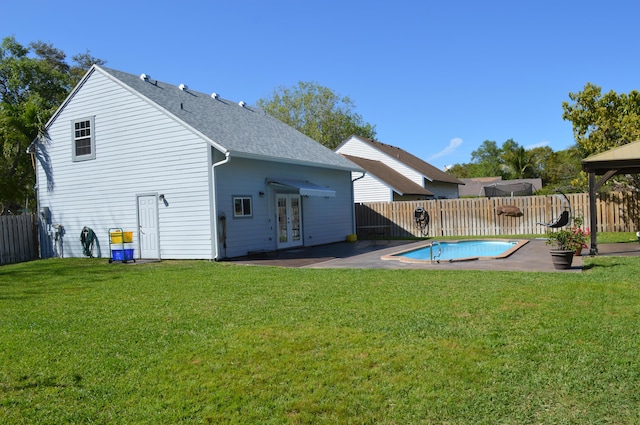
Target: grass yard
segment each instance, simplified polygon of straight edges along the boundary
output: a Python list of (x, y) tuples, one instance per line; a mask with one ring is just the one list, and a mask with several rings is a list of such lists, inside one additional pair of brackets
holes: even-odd
[(586, 258), (584, 273), (525, 273), (456, 271), (287, 269), (192, 261), (126, 265), (86, 259), (45, 260), (0, 267), (0, 421), (4, 424), (178, 424), (182, 423), (243, 424), (631, 424), (640, 423), (640, 260), (636, 258)]

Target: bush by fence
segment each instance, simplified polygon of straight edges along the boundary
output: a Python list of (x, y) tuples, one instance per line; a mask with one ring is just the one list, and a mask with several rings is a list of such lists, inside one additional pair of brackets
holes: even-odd
[[(414, 212), (417, 207), (423, 207), (429, 215), (428, 236), (472, 236), (495, 235), (544, 234), (548, 228), (538, 223), (548, 223), (555, 220), (569, 204), (573, 215), (582, 215), (584, 219), (584, 226), (588, 227), (590, 222), (589, 197), (585, 192), (578, 194), (567, 194), (568, 202), (560, 195), (486, 198), (474, 198), (389, 202), (380, 202), (356, 204), (355, 210), (358, 238), (365, 239), (371, 236), (384, 234), (390, 237), (413, 237), (420, 236), (420, 230), (414, 219)], [(599, 195), (596, 204), (597, 232), (637, 231), (638, 222), (638, 195), (634, 193), (613, 193)], [(515, 206), (522, 212), (522, 216), (516, 217), (498, 213), (499, 207)]]
[(38, 246), (37, 217), (29, 214), (15, 215), (0, 216), (0, 265), (20, 262), (32, 260), (38, 258)]

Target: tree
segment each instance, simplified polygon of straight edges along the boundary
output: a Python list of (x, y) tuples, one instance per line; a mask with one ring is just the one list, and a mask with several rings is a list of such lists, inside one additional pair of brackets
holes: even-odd
[(329, 89), (312, 82), (299, 82), (297, 86), (289, 88), (281, 87), (275, 90), (270, 98), (257, 100), (257, 105), (274, 117), (295, 128), (304, 134), (329, 148), (333, 149), (353, 134), (368, 138), (376, 138), (375, 126), (365, 122), (359, 114), (353, 112), (354, 104), (349, 97), (342, 97)]
[(498, 144), (494, 141), (485, 140), (478, 149), (471, 152), (471, 162), (476, 165), (476, 173), (481, 173), (473, 177), (490, 177), (503, 176), (502, 163), (501, 157), (502, 151), (497, 145)]
[(511, 139), (509, 139), (503, 144), (501, 157), (502, 163), (502, 168), (506, 175), (507, 179), (516, 179), (535, 178), (539, 177), (536, 157), (533, 150), (528, 150), (521, 146)]
[[(618, 94), (612, 90), (603, 95), (600, 87), (587, 82), (582, 92), (574, 93), (569, 93), (569, 98), (575, 103), (563, 102), (563, 119), (572, 121), (574, 137), (582, 158), (614, 148), (640, 139), (640, 92), (634, 90), (627, 94)], [(617, 186), (619, 190), (640, 190), (640, 175), (627, 175), (612, 180), (610, 185)]]
[(584, 157), (635, 141), (640, 139), (640, 93), (634, 90), (627, 94), (618, 94), (612, 90), (603, 95), (600, 87), (587, 82), (582, 92), (569, 93), (569, 98), (575, 103), (571, 104), (565, 100), (562, 104), (563, 110), (563, 119), (572, 122), (575, 141)]
[(49, 44), (37, 41), (26, 47), (21, 45), (12, 37), (6, 37), (0, 45), (0, 144), (2, 151), (0, 158), (0, 202), (3, 212), (9, 210), (17, 212), (26, 207), (33, 207), (35, 203), (34, 191), (35, 175), (32, 161), (26, 150), (35, 139), (44, 137), (44, 127), (51, 115), (88, 68), (89, 62), (103, 64), (104, 61), (91, 57), (88, 52), (76, 58), (85, 61), (73, 67), (65, 62), (66, 54)]
[(485, 140), (480, 147), (471, 153), (472, 162), (465, 164), (456, 164), (447, 171), (457, 178), (488, 177), (501, 176), (504, 180), (523, 178), (542, 178), (545, 191), (561, 187), (566, 191), (584, 189), (585, 180), (581, 178), (581, 158), (576, 148), (555, 152), (548, 146), (526, 149), (512, 139), (508, 139), (499, 148), (495, 141)]

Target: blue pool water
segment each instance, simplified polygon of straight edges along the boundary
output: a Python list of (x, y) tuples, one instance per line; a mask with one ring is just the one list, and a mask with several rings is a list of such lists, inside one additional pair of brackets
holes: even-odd
[(488, 258), (499, 257), (518, 245), (518, 241), (471, 240), (469, 241), (447, 242), (434, 242), (427, 246), (394, 255), (413, 260), (420, 260), (449, 261), (470, 258), (490, 257)]

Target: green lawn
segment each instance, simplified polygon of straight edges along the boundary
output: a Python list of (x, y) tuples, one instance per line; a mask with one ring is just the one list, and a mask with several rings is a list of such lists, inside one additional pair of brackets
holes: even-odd
[(45, 260), (0, 267), (0, 422), (4, 424), (174, 424), (178, 423), (301, 424), (639, 424), (640, 420), (640, 258), (585, 257), (586, 270), (581, 273), (527, 273), (456, 271), (288, 269), (192, 261), (127, 265), (92, 259)]

